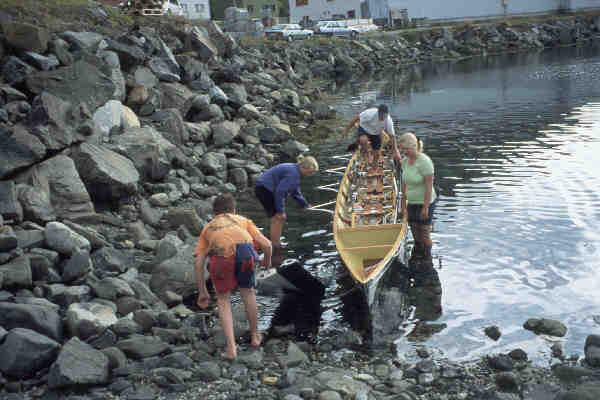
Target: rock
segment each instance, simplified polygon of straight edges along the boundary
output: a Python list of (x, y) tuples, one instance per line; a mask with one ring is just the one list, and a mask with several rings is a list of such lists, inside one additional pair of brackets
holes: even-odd
[(97, 297), (111, 301), (123, 296), (135, 296), (133, 290), (127, 282), (119, 278), (109, 277), (101, 279), (92, 274), (89, 274), (86, 282), (93, 290)]
[(160, 104), (162, 105), (161, 109), (170, 109), (172, 108), (177, 109), (181, 112), (185, 109), (185, 105), (189, 98), (195, 94), (185, 86), (179, 83), (170, 83), (162, 82), (157, 86), (160, 94)]
[(29, 230), (20, 230), (16, 232), (18, 242), (18, 246), (20, 249), (27, 250), (33, 248), (41, 247), (45, 247), (45, 238), (44, 231), (39, 229), (35, 229)]
[(294, 160), (301, 154), (305, 153), (305, 152), (309, 151), (309, 147), (295, 140), (290, 140), (282, 144), (280, 151), (288, 157)]
[(98, 33), (92, 32), (80, 32), (66, 31), (62, 33), (61, 32), (60, 37), (72, 45), (74, 50), (86, 50), (91, 53), (95, 53), (100, 43), (104, 40), (104, 36)]
[(103, 353), (97, 350), (75, 337), (71, 339), (63, 346), (55, 363), (51, 366), (48, 377), (48, 388), (53, 389), (75, 386), (106, 384), (109, 378), (109, 360)]
[(514, 369), (514, 362), (512, 358), (507, 355), (501, 354), (497, 355), (491, 355), (487, 356), (487, 360), (490, 366), (495, 369), (503, 371), (510, 371)]
[(205, 223), (200, 218), (196, 212), (194, 208), (183, 208), (179, 207), (177, 208), (171, 208), (165, 216), (171, 228), (177, 228), (182, 225), (186, 227), (194, 236), (199, 236), (203, 228)]
[(116, 249), (112, 247), (104, 247), (92, 253), (92, 259), (96, 274), (100, 277), (104, 277), (119, 274), (125, 272), (132, 261), (131, 257), (121, 250)]
[(56, 56), (52, 55), (47, 57), (42, 55), (35, 52), (24, 52), (23, 57), (29, 64), (34, 66), (43, 71), (46, 71), (57, 68), (60, 64)]
[(14, 249), (18, 246), (18, 239), (13, 230), (10, 226), (5, 226), (7, 227), (2, 227), (2, 230), (0, 230), (0, 252), (8, 252)]
[(211, 126), (213, 134), (212, 135), (215, 146), (222, 147), (228, 145), (238, 136), (240, 131), (240, 127), (237, 123), (229, 121), (225, 121), (214, 124)]
[(123, 198), (127, 198), (136, 194), (138, 189), (138, 184), (140, 177), (133, 163), (128, 159), (110, 150), (92, 144), (82, 143), (72, 154), (71, 156), (88, 191), (94, 201), (115, 201)]
[(586, 339), (584, 350), (585, 352), (585, 359), (588, 364), (593, 367), (600, 367), (600, 335), (589, 335)]
[(19, 184), (17, 187), (18, 198), (23, 210), (24, 219), (44, 225), (49, 222), (56, 221), (56, 213), (52, 204), (51, 203), (48, 191), (40, 190), (32, 186), (24, 184)]
[(63, 281), (66, 283), (72, 282), (84, 277), (92, 270), (93, 266), (90, 258), (90, 254), (88, 249), (76, 249), (72, 254), (70, 258), (66, 261), (63, 267), (62, 273)]
[(121, 123), (123, 111), (123, 106), (121, 102), (117, 100), (109, 100), (95, 111), (92, 118), (94, 127), (94, 137), (89, 140), (93, 143), (100, 144), (108, 140), (112, 131), (121, 127)]
[(160, 181), (167, 175), (171, 168), (171, 162), (176, 157), (177, 148), (167, 140), (157, 131), (149, 126), (142, 128), (131, 128), (115, 138), (112, 150), (130, 159), (141, 176), (145, 180), (156, 181)]
[(194, 26), (186, 38), (186, 43), (185, 47), (190, 50), (197, 52), (198, 57), (202, 62), (206, 62), (212, 59), (218, 54), (218, 50), (207, 34), (202, 31), (199, 27)]
[(253, 105), (248, 103), (241, 106), (238, 111), (238, 114), (242, 117), (248, 120), (259, 120), (263, 117), (262, 116), (261, 112)]
[(600, 383), (594, 382), (588, 382), (557, 396), (554, 400), (595, 400), (599, 398), (600, 394)]
[(101, 350), (104, 355), (106, 355), (109, 361), (109, 369), (111, 370), (122, 367), (126, 366), (127, 362), (127, 358), (125, 354), (119, 349), (115, 347), (109, 347)]
[(221, 369), (218, 363), (210, 361), (205, 361), (207, 362), (202, 362), (198, 363), (197, 368), (199, 378), (206, 381), (210, 382), (218, 380), (221, 376)]
[(137, 336), (117, 342), (117, 347), (125, 353), (129, 357), (135, 359), (143, 359), (161, 354), (169, 349), (169, 345), (163, 342), (159, 339), (155, 337), (141, 336)]
[(51, 222), (47, 224), (44, 232), (47, 244), (49, 248), (67, 256), (71, 256), (77, 249), (91, 250), (90, 242), (87, 239), (75, 232), (65, 225), (59, 222)]
[(5, 374), (14, 378), (23, 379), (31, 377), (40, 370), (48, 366), (53, 362), (60, 347), (59, 343), (47, 337), (29, 329), (19, 328), (13, 328), (6, 336), (0, 348), (0, 359), (3, 361), (0, 364), (0, 371)]
[(290, 342), (287, 349), (287, 353), (278, 357), (278, 361), (281, 366), (285, 368), (294, 367), (309, 361), (308, 357), (294, 342)]
[(520, 387), (519, 379), (515, 373), (510, 372), (498, 373), (495, 378), (497, 386), (498, 386), (499, 390), (506, 392), (518, 392)]
[(72, 55), (69, 51), (69, 44), (64, 40), (60, 38), (57, 38), (49, 42), (49, 50), (54, 53), (56, 57), (61, 65), (65, 66), (69, 65), (73, 63), (74, 59)]
[[(15, 127), (11, 130), (0, 125), (0, 157), (3, 161), (0, 165), (0, 179), (4, 179), (25, 167), (32, 165), (43, 158), (46, 152), (46, 147), (37, 137), (33, 135), (23, 126)], [(3, 208), (0, 204), (0, 213)]]
[(92, 64), (86, 60), (78, 60), (71, 65), (59, 68), (53, 71), (40, 72), (31, 74), (25, 79), (28, 90), (35, 94), (40, 94), (46, 92), (58, 97), (65, 101), (69, 101), (73, 104), (86, 103), (90, 110), (95, 110), (112, 98), (116, 90), (116, 86), (111, 77), (111, 69), (98, 57), (96, 62)]
[(91, 300), (91, 288), (83, 285), (77, 286), (67, 286), (63, 284), (53, 284), (45, 286), (46, 296), (48, 299), (64, 308), (70, 307), (74, 303), (82, 303)]
[(45, 53), (48, 47), (49, 33), (46, 29), (25, 23), (4, 20), (1, 25), (3, 30), (6, 42), (11, 46), (19, 50), (32, 51), (40, 53)]
[(144, 63), (146, 57), (143, 51), (137, 46), (130, 45), (110, 39), (106, 39), (107, 46), (106, 50), (112, 50), (118, 54), (120, 63), (122, 67), (122, 69), (126, 71), (136, 66)]
[(532, 318), (527, 320), (523, 326), (525, 329), (530, 330), (537, 334), (546, 334), (551, 336), (564, 337), (566, 334), (567, 330), (566, 326), (559, 321), (542, 318), (540, 319)]
[(158, 130), (163, 133), (163, 137), (172, 143), (179, 146), (183, 145), (189, 141), (189, 135), (181, 113), (177, 108), (170, 108), (159, 111), (153, 114), (152, 119), (158, 124), (155, 124)]
[(32, 287), (32, 274), (29, 257), (25, 256), (21, 256), (12, 260), (5, 264), (0, 266), (0, 272), (3, 276), (3, 286), (6, 287), (14, 286), (25, 287)]
[(36, 71), (33, 67), (24, 62), (20, 59), (14, 56), (9, 56), (3, 65), (1, 73), (4, 78), (4, 82), (10, 85), (20, 85), (26, 78), (28, 76)]
[(63, 155), (58, 155), (38, 164), (16, 178), (16, 182), (25, 183), (45, 191), (54, 207), (57, 218), (64, 219), (72, 219), (95, 214), (95, 210), (85, 186), (81, 180), (74, 163), (72, 159)]
[(291, 136), (291, 130), (289, 126), (285, 124), (279, 123), (273, 123), (259, 131), (259, 136), (262, 142), (267, 143), (281, 143), (292, 137)]
[(200, 167), (202, 168), (203, 172), (209, 175), (213, 175), (222, 180), (226, 180), (227, 176), (227, 157), (222, 153), (210, 152), (205, 154), (202, 158), (200, 162)]
[(96, 250), (101, 248), (111, 246), (102, 235), (92, 228), (80, 225), (70, 221), (64, 221), (64, 224), (70, 229), (81, 236), (88, 240), (90, 243), (92, 250)]
[(5, 302), (0, 302), (0, 325), (6, 329), (21, 328), (30, 329), (55, 340), (59, 342), (62, 340), (62, 322), (58, 313), (46, 307), (33, 305), (20, 304), (16, 304)]
[(501, 334), (500, 329), (496, 326), (491, 326), (486, 328), (485, 329), (485, 334), (493, 340), (496, 341), (500, 338)]
[(229, 177), (229, 181), (236, 186), (237, 190), (241, 191), (245, 190), (248, 186), (248, 174), (244, 168), (233, 168), (228, 172)]
[(193, 278), (194, 274), (194, 257), (192, 256), (195, 246), (186, 245), (179, 248), (177, 255), (161, 263), (154, 268), (150, 285), (151, 290), (162, 299), (165, 300), (166, 292), (171, 291), (179, 294), (185, 298), (195, 293), (197, 289)]
[(169, 82), (179, 82), (181, 79), (180, 75), (172, 71), (167, 61), (165, 59), (154, 57), (148, 61), (147, 65), (157, 77), (160, 81)]
[[(14, 181), (0, 181), (0, 215), (5, 219), (15, 219), (19, 217), (20, 212), (20, 205), (17, 199), (16, 187), (15, 186)], [(7, 246), (10, 243), (6, 243)]]

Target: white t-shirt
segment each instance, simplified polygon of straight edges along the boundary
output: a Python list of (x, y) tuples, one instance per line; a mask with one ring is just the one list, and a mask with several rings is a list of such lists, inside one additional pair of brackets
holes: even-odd
[(380, 121), (379, 117), (378, 108), (369, 108), (360, 113), (360, 126), (370, 135), (380, 135), (384, 129), (389, 135), (395, 136), (395, 133), (392, 118), (388, 113), (387, 117)]

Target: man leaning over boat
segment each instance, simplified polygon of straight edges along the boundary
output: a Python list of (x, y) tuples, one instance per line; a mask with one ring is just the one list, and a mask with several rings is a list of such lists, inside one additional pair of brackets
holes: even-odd
[(350, 130), (358, 124), (358, 143), (360, 146), (362, 155), (368, 155), (368, 162), (376, 164), (379, 151), (382, 144), (382, 135), (384, 131), (388, 133), (392, 142), (394, 159), (401, 161), (401, 156), (396, 143), (393, 121), (389, 113), (388, 107), (384, 104), (380, 104), (379, 106), (366, 109), (354, 117), (345, 129), (343, 134), (346, 138)]

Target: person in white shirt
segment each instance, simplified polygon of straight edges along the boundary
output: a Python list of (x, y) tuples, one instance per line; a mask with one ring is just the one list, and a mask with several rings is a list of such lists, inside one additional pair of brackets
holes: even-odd
[(369, 108), (363, 111), (352, 119), (344, 131), (344, 137), (347, 136), (351, 128), (355, 126), (358, 121), (358, 141), (363, 152), (367, 152), (369, 143), (374, 151), (378, 151), (381, 148), (383, 131), (386, 131), (391, 137), (395, 159), (400, 161), (401, 157), (396, 143), (393, 122), (386, 104), (382, 104), (377, 107)]

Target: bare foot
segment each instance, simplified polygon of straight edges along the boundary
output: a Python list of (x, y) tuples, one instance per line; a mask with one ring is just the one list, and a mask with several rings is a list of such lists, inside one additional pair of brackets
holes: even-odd
[(226, 351), (221, 353), (221, 359), (224, 360), (232, 361), (236, 359), (237, 355), (237, 351), (235, 350), (233, 351)]
[(253, 348), (257, 348), (260, 347), (262, 340), (262, 335), (259, 333), (253, 333), (251, 339), (251, 345)]

